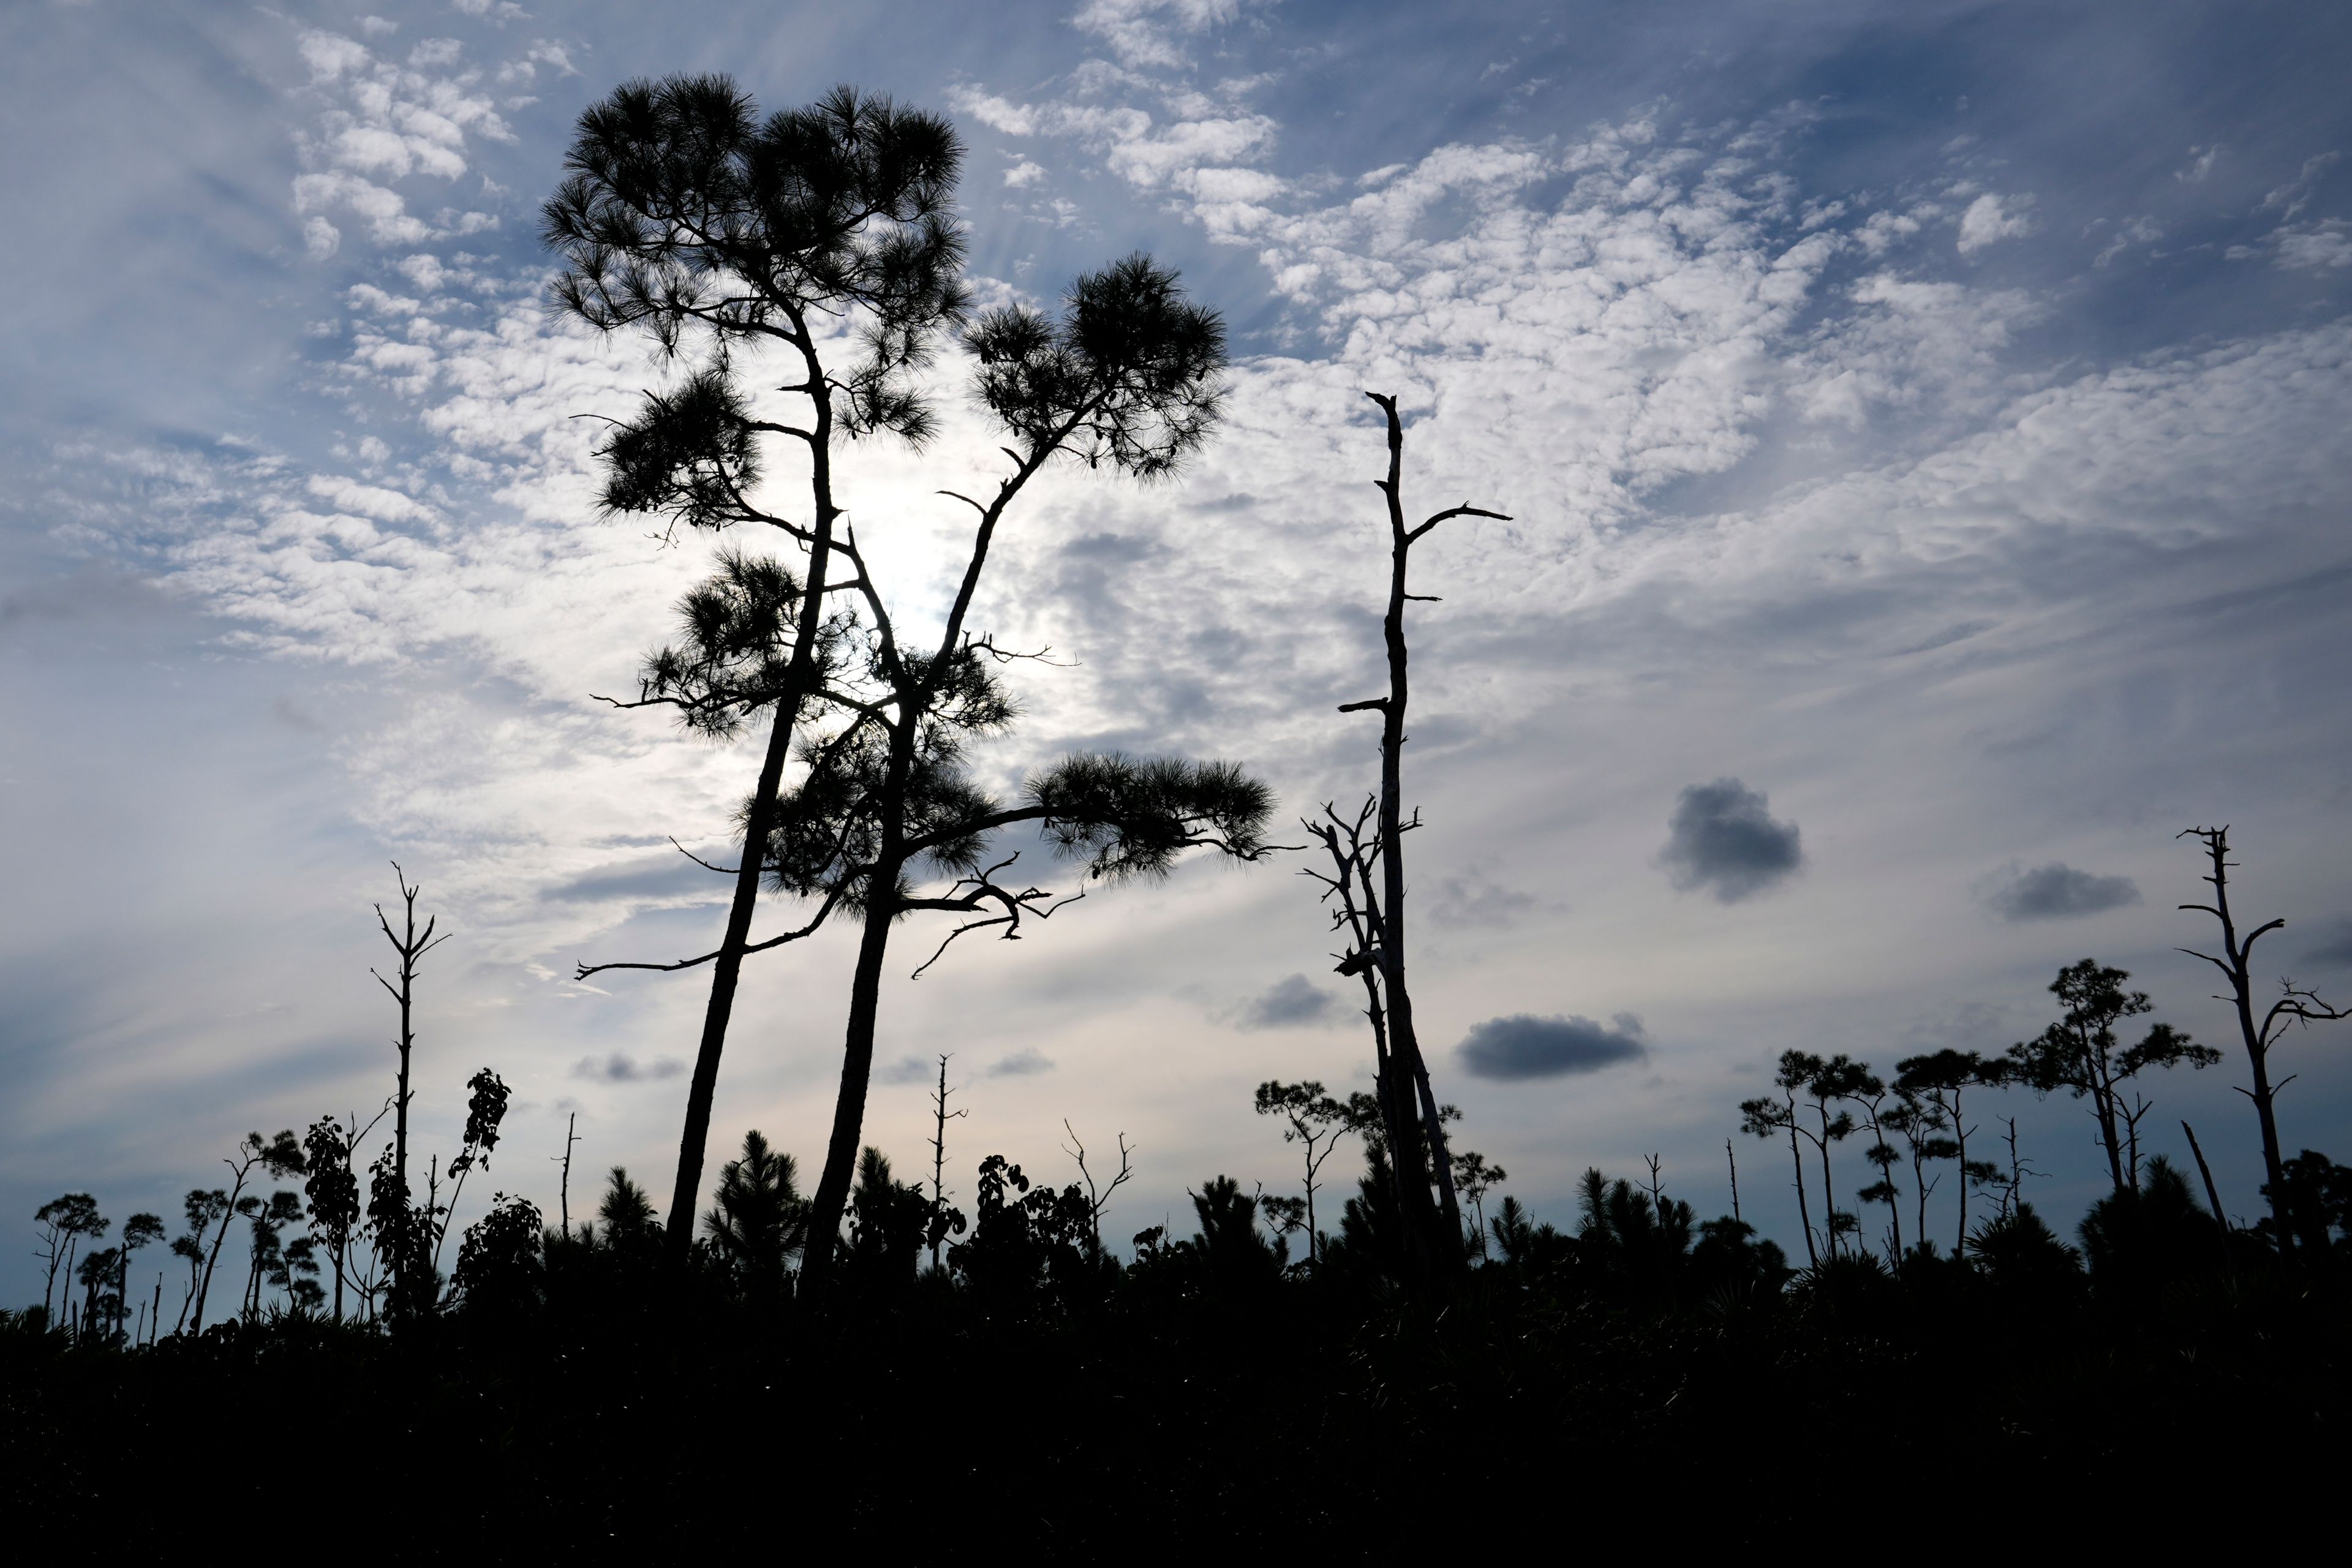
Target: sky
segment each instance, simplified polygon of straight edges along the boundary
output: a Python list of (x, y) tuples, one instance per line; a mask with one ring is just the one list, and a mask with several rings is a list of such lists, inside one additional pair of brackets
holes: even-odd
[[(608, 708), (718, 547), (595, 512), (595, 431), (670, 373), (640, 344), (552, 319), (536, 222), (579, 112), (625, 79), (723, 69), (769, 108), (850, 82), (950, 116), (969, 147), (961, 203), (979, 296), (1047, 304), (1082, 270), (1148, 249), (1228, 321), (1235, 357), (1223, 431), (1173, 485), (1057, 469), (1022, 503), (974, 610), (979, 625), (1058, 663), (1014, 669), (1024, 721), (974, 760), (1000, 788), (1077, 748), (1234, 759), (1274, 785), (1284, 824), (1375, 784), (1374, 723), (1334, 709), (1377, 691), (1385, 555), (1375, 390), (1404, 409), (1408, 510), (1481, 505), (1416, 549), (1410, 795), (1416, 1010), (1439, 1092), (1523, 1203), (1565, 1225), (1584, 1168), (1630, 1175), (1656, 1152), (1668, 1193), (1724, 1213), (1732, 1142), (1745, 1215), (1801, 1252), (1781, 1151), (1736, 1131), (1781, 1049), (1846, 1052), (1878, 1066), (1943, 1045), (1997, 1051), (2049, 1023), (2055, 971), (2087, 955), (2129, 969), (2165, 1018), (2228, 1055), (2151, 1085), (2150, 1147), (2179, 1158), (2193, 1123), (2233, 1215), (2259, 1213), (2260, 1154), (2231, 1022), (2189, 947), (2210, 938), (2189, 826), (2232, 826), (2242, 910), (2289, 921), (2262, 949), (2265, 974), (2351, 994), (2352, 458), (2352, 14), (2332, 4), (1412, 5), (1201, 0), (939, 5), (88, 4), (0, 15), (1, 184), (21, 223), (0, 353), (0, 754), (11, 829), (0, 843), (0, 1207), (26, 1239), (0, 1257), (0, 1300), (33, 1298), (32, 1210), (64, 1190), (172, 1216), (241, 1135), (380, 1106), (394, 1066), (376, 910), (403, 866), (451, 939), (424, 968), (417, 1054), (419, 1147), (453, 1152), (470, 1074), (494, 1066), (516, 1099), (483, 1186), (558, 1207), (559, 1157), (576, 1117), (575, 1214), (615, 1163), (666, 1192), (705, 991), (696, 976), (572, 973), (575, 964), (706, 951), (726, 891), (669, 843), (718, 856), (757, 758)], [(927, 1169), (930, 1073), (951, 1053), (950, 1186), (992, 1152), (1058, 1183), (1126, 1135), (1137, 1163), (1105, 1226), (1190, 1225), (1185, 1192), (1216, 1173), (1292, 1191), (1297, 1154), (1249, 1107), (1266, 1078), (1369, 1087), (1370, 1046), (1300, 856), (1098, 892), (1011, 944), (969, 940), (914, 981), (937, 933), (909, 929), (886, 994), (867, 1141)], [(850, 952), (839, 932), (754, 961), (719, 1084), (712, 1163), (753, 1126), (808, 1162), (830, 1124)], [(841, 484), (903, 624), (936, 625), (964, 524), (950, 500), (1002, 460), (947, 359), (937, 445), (846, 450)], [(1988, 1105), (1981, 1137), (2014, 1114), (2032, 1200), (2069, 1226), (2104, 1179), (2083, 1107), (2013, 1092)], [(2282, 1136), (2345, 1156), (2352, 1026), (2290, 1038)], [(1030, 846), (1041, 886), (1078, 879)]]

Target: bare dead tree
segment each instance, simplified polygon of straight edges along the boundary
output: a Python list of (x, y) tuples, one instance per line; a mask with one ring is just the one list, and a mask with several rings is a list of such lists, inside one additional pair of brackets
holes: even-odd
[(2180, 1122), (2199, 1171), (2217, 1227), (2221, 1246), (2225, 1276), (2234, 1276), (2234, 1257), (2231, 1240), (2234, 1229), (2221, 1205), (2214, 1178), (2192, 1127), (2185, 1119)]
[(394, 1100), (394, 1174), (404, 1191), (407, 1184), (407, 1161), (412, 1057), (415, 1037), (413, 1025), (414, 984), (417, 964), (427, 952), (447, 940), (450, 933), (434, 935), (437, 917), (429, 917), (422, 932), (417, 930), (414, 907), (422, 888), (409, 884), (396, 860), (393, 863), (404, 910), (404, 924), (399, 934), (394, 931), (381, 904), (375, 906), (381, 928), (400, 959), (397, 985), (372, 968), (371, 973), (395, 1001), (399, 1013), (397, 1087)]
[[(2042, 1173), (2033, 1170), (2031, 1162), (2022, 1158), (2018, 1146), (2016, 1117), (2004, 1116), (2004, 1142), (2009, 1153), (2008, 1179), (2000, 1183), (2002, 1191), (1998, 1216), (2005, 1221), (2021, 1205), (2021, 1184), (2027, 1175)], [(1969, 1163), (1964, 1161), (1961, 1193), (1964, 1200), (1968, 1182)], [(1992, 1167), (1994, 1177), (1998, 1179), (1998, 1167)]]
[(1727, 1162), (1729, 1168), (1731, 1197), (1734, 1221), (1738, 1224), (1741, 1220), (1740, 1206), (1737, 1177), (1736, 1154), (1732, 1140), (1727, 1138), (1726, 1146)]
[[(1375, 1059), (1375, 1097), (1384, 1144), (1390, 1142), (1389, 1130), (1400, 1121), (1411, 1122), (1412, 1089), (1394, 1066), (1378, 958), (1380, 892), (1374, 879), (1381, 841), (1366, 833), (1378, 810), (1377, 797), (1370, 795), (1352, 816), (1342, 815), (1333, 803), (1325, 803), (1321, 819), (1301, 819), (1304, 828), (1323, 846), (1333, 866), (1328, 875), (1307, 866), (1301, 873), (1323, 887), (1319, 900), (1330, 906), (1331, 929), (1342, 934), (1344, 948), (1334, 972), (1358, 978), (1365, 992), (1365, 1015), (1371, 1030)], [(1391, 1193), (1401, 1214), (1415, 1213), (1408, 1166), (1392, 1158), (1386, 1162)], [(1400, 831), (1418, 826), (1417, 816)]]
[[(2212, 914), (2221, 927), (2222, 957), (2187, 948), (2178, 950), (2216, 966), (2226, 977), (2231, 992), (2214, 998), (2231, 1005), (2252, 1075), (2253, 1089), (2239, 1089), (2252, 1101), (2260, 1125), (2269, 1199), (2279, 1249), (2284, 1254), (2306, 1238), (2297, 1223), (2308, 1229), (2309, 1218), (2291, 1214), (2292, 1199), (2286, 1180), (2274, 1109), (2276, 1096), (2296, 1074), (2273, 1085), (2270, 1076), (2270, 1052), (2290, 1027), (2352, 1018), (2352, 1009), (2330, 1005), (2312, 990), (2282, 977), (2279, 994), (2258, 1020), (2250, 958), (2258, 939), (2286, 925), (2284, 918), (2272, 919), (2240, 937), (2229, 900), (2229, 872), (2238, 865), (2230, 859), (2229, 826), (2212, 828), (2192, 827), (2176, 837), (2196, 837), (2203, 842), (2211, 870), (2202, 879), (2214, 889), (2212, 904), (2182, 904), (2179, 909)], [(2319, 1246), (2325, 1247), (2324, 1228), (2319, 1234)]]
[(568, 1184), (573, 1148), (577, 1142), (575, 1112), (569, 1113), (567, 1122), (567, 1135), (563, 1153), (560, 1158), (561, 1166), (560, 1204), (562, 1233), (568, 1241), (571, 1237), (568, 1205)]
[(1116, 1190), (1132, 1178), (1131, 1155), (1135, 1150), (1126, 1142), (1124, 1131), (1118, 1133), (1119, 1161), (1118, 1171), (1106, 1184), (1101, 1184), (1089, 1168), (1084, 1145), (1066, 1118), (1065, 1127), (1071, 1142), (1063, 1150), (1076, 1163), (1087, 1190), (1087, 1201), (1093, 1257), (1099, 1259), (1103, 1254), (1100, 1227), (1101, 1217)]
[[(1451, 1273), (1462, 1267), (1462, 1224), (1443, 1126), (1421, 1048), (1407, 976), (1406, 884), (1401, 842), (1408, 823), (1402, 803), (1402, 766), (1410, 691), (1405, 616), (1409, 601), (1433, 599), (1409, 592), (1409, 568), (1412, 547), (1446, 521), (1467, 516), (1508, 521), (1507, 515), (1465, 503), (1437, 511), (1417, 524), (1407, 524), (1403, 498), (1403, 429), (1394, 396), (1367, 392), (1385, 417), (1388, 459), (1385, 476), (1374, 481), (1385, 501), (1391, 548), (1389, 595), (1382, 626), (1389, 689), (1383, 696), (1340, 705), (1339, 712), (1379, 712), (1381, 768), (1376, 835), (1379, 899), (1362, 911), (1370, 944), (1348, 955), (1377, 965), (1389, 1054), (1406, 1084), (1389, 1088), (1382, 1097), (1387, 1142), (1399, 1173), (1404, 1220), (1424, 1268), (1433, 1276)], [(1373, 865), (1363, 864), (1353, 874), (1369, 890)]]
[[(935, 1136), (933, 1141), (934, 1164), (932, 1204), (935, 1215), (947, 1213), (943, 1181), (945, 1136), (947, 1121), (968, 1116), (969, 1108), (949, 1110), (947, 1107), (951, 1092), (947, 1081), (947, 1070), (951, 1053), (940, 1055), (938, 1081), (931, 1096), (934, 1106)], [(931, 1242), (931, 1264), (935, 1270), (940, 1268), (944, 1231), (934, 1226)]]

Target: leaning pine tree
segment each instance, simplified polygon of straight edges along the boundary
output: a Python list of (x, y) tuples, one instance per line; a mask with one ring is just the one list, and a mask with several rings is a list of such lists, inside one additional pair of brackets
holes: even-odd
[[(690, 1247), (716, 1079), (760, 889), (761, 855), (798, 726), (815, 697), (839, 522), (831, 467), (838, 444), (887, 435), (918, 445), (934, 432), (935, 417), (907, 378), (966, 312), (962, 237), (949, 215), (962, 150), (946, 121), (843, 87), (815, 104), (758, 119), (752, 100), (723, 76), (629, 82), (583, 114), (567, 161), (569, 176), (543, 209), (543, 236), (566, 264), (552, 290), (555, 307), (601, 331), (642, 330), (670, 359), (701, 358), (674, 386), (648, 394), (637, 416), (618, 426), (601, 449), (606, 509), (714, 531), (751, 525), (772, 531), (806, 554), (802, 575), (773, 568), (770, 658), (753, 662), (753, 679), (688, 718), (709, 733), (727, 735), (765, 721), (769, 731), (740, 839), (754, 849), (740, 857), (688, 1091), (667, 1235), (674, 1256)], [(761, 486), (763, 460), (778, 444), (806, 459), (805, 510), (769, 497)], [(783, 364), (775, 392), (803, 407), (797, 423), (755, 405), (754, 366)]]
[[(1005, 729), (1015, 711), (996, 671), (1013, 658), (967, 625), (998, 529), (1031, 480), (1058, 456), (1146, 479), (1170, 476), (1214, 428), (1225, 355), (1221, 321), (1185, 299), (1172, 274), (1136, 256), (1078, 280), (1057, 316), (1010, 306), (965, 322), (961, 237), (940, 222), (961, 153), (945, 124), (840, 91), (815, 109), (774, 118), (745, 157), (742, 189), (829, 189), (856, 126), (923, 127), (923, 213), (895, 216), (907, 232), (869, 247), (890, 289), (827, 307), (860, 321), (864, 360), (846, 376), (826, 375), (814, 305), (723, 273), (741, 269), (730, 255), (627, 264), (614, 258), (627, 233), (576, 239), (567, 300), (599, 301), (578, 279), (619, 276), (668, 347), (692, 330), (718, 339), (715, 360), (606, 443), (607, 504), (716, 529), (754, 523), (777, 529), (810, 552), (806, 575), (737, 552), (681, 605), (682, 640), (648, 658), (636, 705), (671, 705), (689, 728), (724, 736), (774, 710), (763, 770), (742, 814), (735, 903), (719, 949), (677, 963), (584, 965), (582, 969), (716, 967), (683, 1140), (668, 1245), (687, 1247), (725, 1025), (744, 955), (813, 932), (838, 910), (861, 920), (835, 1120), (809, 1215), (803, 1280), (822, 1287), (855, 1174), (889, 937), (898, 921), (919, 910), (970, 916), (946, 936), (997, 926), (1008, 939), (1057, 906), (1046, 891), (997, 880), (1018, 854), (988, 859), (994, 835), (1028, 823), (1100, 880), (1159, 875), (1194, 845), (1255, 858), (1271, 798), (1230, 764), (1076, 755), (1030, 779), (1018, 803), (995, 799), (967, 775), (969, 742)], [(955, 496), (978, 515), (951, 605), (935, 637), (904, 637), (872, 564), (834, 505), (827, 441), (888, 430), (919, 443), (932, 433), (929, 412), (911, 377), (943, 333), (963, 326), (979, 403), (1003, 431), (1012, 466), (985, 501)], [(738, 190), (708, 165), (750, 113), (731, 87), (705, 80), (630, 89), (583, 119), (578, 177), (549, 208), (551, 237), (594, 234), (564, 215), (588, 211), (613, 121), (645, 122), (648, 165), (684, 168), (672, 206), (684, 213), (696, 183)], [(805, 380), (782, 388), (817, 405), (805, 427), (759, 420), (734, 384), (738, 318), (781, 315)], [(760, 441), (773, 437), (808, 444), (816, 493), (810, 522), (769, 510), (758, 498)], [(758, 943), (750, 939), (751, 908), (762, 873), (782, 891), (816, 901), (803, 923)], [(839, 270), (783, 268), (800, 288), (837, 284)], [(834, 141), (776, 131), (811, 120), (835, 127)], [(779, 272), (772, 237), (755, 258), (766, 277)], [(906, 161), (883, 158), (876, 179), (883, 192)], [(776, 232), (769, 207), (754, 203), (764, 237)], [(697, 234), (727, 226), (696, 216)]]

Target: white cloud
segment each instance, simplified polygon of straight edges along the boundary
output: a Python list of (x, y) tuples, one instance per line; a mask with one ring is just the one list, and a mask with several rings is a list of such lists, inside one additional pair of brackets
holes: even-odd
[(2223, 150), (2220, 143), (2189, 147), (2189, 161), (2174, 174), (2174, 180), (2183, 183), (2198, 183), (2203, 181), (2210, 173)]
[(1127, 67), (1180, 68), (1189, 63), (1176, 36), (1196, 34), (1236, 19), (1243, 10), (1243, 0), (1088, 0), (1072, 18), (1072, 26), (1102, 38)]
[(1989, 193), (1977, 196), (1963, 212), (1959, 226), (1957, 248), (1965, 256), (2001, 241), (2022, 237), (2033, 232), (2032, 220), (2021, 211), (2012, 212), (2006, 207), (2003, 196)]
[(449, 273), (437, 258), (430, 254), (419, 253), (407, 258), (399, 263), (397, 269), (423, 293), (429, 295), (440, 291)]
[[(407, 68), (377, 58), (362, 44), (341, 36), (315, 31), (303, 34), (299, 46), (316, 89), (334, 95), (310, 129), (296, 138), (306, 172), (296, 176), (293, 188), (297, 212), (349, 210), (368, 221), (371, 238), (383, 245), (415, 245), (430, 235), (433, 226), (410, 215), (395, 183), (418, 175), (451, 182), (467, 173), (466, 145), (468, 135), (511, 142), (514, 134), (488, 99), (472, 90), (475, 73), (431, 74), (456, 64), (459, 48), (452, 39), (427, 39), (412, 50)], [(454, 216), (441, 227), (469, 233), (468, 220), (495, 221), (487, 215)]]
[(2119, 225), (2113, 239), (2098, 252), (2094, 260), (2095, 267), (2104, 268), (2111, 265), (2117, 257), (2134, 246), (2150, 244), (2164, 236), (2163, 226), (2150, 216), (2142, 215), (2127, 218)]
[(2328, 219), (2280, 230), (2274, 237), (2277, 267), (2292, 269), (2331, 269), (2352, 266), (2352, 226), (2341, 219)]
[(323, 260), (332, 256), (340, 247), (341, 236), (335, 226), (323, 216), (313, 216), (304, 220), (303, 236), (306, 251), (313, 260)]
[(2331, 151), (2308, 157), (2303, 163), (2295, 178), (2268, 192), (2260, 205), (2262, 209), (2281, 211), (2284, 220), (2293, 220), (2307, 206), (2325, 173), (2343, 157), (2340, 152)]
[(338, 172), (297, 175), (293, 184), (295, 211), (348, 210), (368, 222), (372, 237), (382, 245), (416, 244), (427, 237), (430, 230), (424, 222), (407, 214), (404, 200), (396, 192), (353, 175)]

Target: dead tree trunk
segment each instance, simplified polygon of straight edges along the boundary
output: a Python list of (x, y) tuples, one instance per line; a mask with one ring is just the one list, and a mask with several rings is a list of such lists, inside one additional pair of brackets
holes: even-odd
[(937, 1271), (942, 1265), (942, 1251), (945, 1231), (936, 1217), (945, 1213), (943, 1175), (946, 1121), (968, 1115), (968, 1108), (950, 1111), (946, 1108), (951, 1093), (947, 1082), (947, 1068), (950, 1054), (941, 1054), (939, 1058), (938, 1084), (933, 1093), (935, 1122), (933, 1194), (934, 1221), (930, 1248), (932, 1268)]
[(2179, 909), (2213, 914), (2221, 928), (2223, 957), (2187, 949), (2178, 950), (2215, 965), (2227, 978), (2231, 993), (2215, 999), (2231, 1003), (2250, 1065), (2253, 1087), (2249, 1095), (2256, 1111), (2262, 1139), (2269, 1203), (2279, 1251), (2285, 1256), (2294, 1247), (2297, 1236), (2274, 1113), (2275, 1096), (2293, 1079), (2272, 1084), (2267, 1054), (2291, 1024), (2342, 1020), (2352, 1016), (2352, 1010), (2326, 1005), (2315, 992), (2283, 981), (2281, 995), (2256, 1022), (2249, 955), (2260, 937), (2286, 924), (2284, 919), (2273, 919), (2239, 938), (2228, 899), (2228, 871), (2237, 864), (2229, 860), (2229, 826), (2217, 828), (2190, 828), (2177, 837), (2197, 837), (2204, 843), (2211, 871), (2203, 879), (2215, 889), (2213, 904), (2183, 904)]
[[(437, 917), (430, 917), (421, 934), (415, 924), (415, 905), (422, 887), (407, 883), (404, 870), (393, 861), (405, 912), (403, 931), (396, 935), (380, 904), (376, 908), (382, 931), (400, 958), (397, 985), (373, 969), (371, 973), (394, 999), (399, 1010), (398, 1063), (394, 1105), (394, 1176), (404, 1204), (409, 1203), (409, 1184), (406, 1179), (413, 1046), (413, 988), (417, 964), (427, 952), (449, 939), (447, 933), (435, 937)], [(414, 1278), (412, 1250), (404, 1229), (392, 1254), (395, 1292), (405, 1298)]]
[(1410, 692), (1405, 605), (1418, 596), (1409, 593), (1410, 552), (1412, 545), (1447, 520), (1466, 515), (1508, 521), (1505, 515), (1465, 504), (1441, 510), (1414, 527), (1406, 524), (1402, 487), (1402, 427), (1394, 396), (1368, 392), (1385, 417), (1388, 457), (1386, 476), (1374, 481), (1384, 496), (1391, 545), (1389, 593), (1382, 630), (1390, 688), (1384, 697), (1342, 705), (1339, 711), (1378, 711), (1382, 719), (1377, 841), (1381, 893), (1374, 959), (1380, 973), (1391, 1062), (1406, 1080), (1383, 1098), (1384, 1110), (1393, 1107), (1388, 1135), (1405, 1206), (1403, 1219), (1428, 1271), (1449, 1275), (1461, 1266), (1463, 1229), (1438, 1104), (1432, 1092), (1408, 984), (1406, 889), (1401, 838), (1407, 826), (1402, 803), (1402, 757)]

